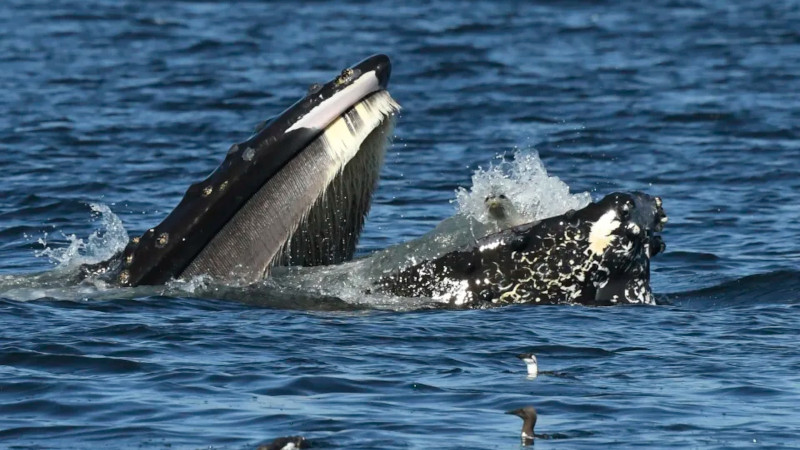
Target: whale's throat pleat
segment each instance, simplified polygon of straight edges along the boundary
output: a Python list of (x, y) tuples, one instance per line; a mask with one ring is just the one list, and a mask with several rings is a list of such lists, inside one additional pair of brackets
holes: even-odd
[(185, 277), (206, 274), (220, 280), (254, 282), (263, 279), (274, 265), (313, 265), (337, 263), (352, 258), (378, 179), (386, 148), (393, 132), (394, 114), (400, 108), (386, 91), (379, 91), (361, 101), (332, 123), (312, 143), (262, 186), (204, 248), (180, 276)]

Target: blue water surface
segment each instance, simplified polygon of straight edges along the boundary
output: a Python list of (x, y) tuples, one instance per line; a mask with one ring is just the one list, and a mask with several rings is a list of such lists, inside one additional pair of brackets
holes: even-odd
[[(518, 448), (520, 420), (504, 411), (532, 403), (539, 411), (537, 448), (800, 448), (800, 161), (800, 5), (792, 1), (508, 2), (415, 1), (374, 3), (298, 2), (293, 3), (101, 0), (75, 2), (4, 0), (0, 5), (0, 270), (7, 292), (0, 292), (0, 447), (20, 449), (81, 448), (247, 448), (280, 435), (303, 434), (318, 448)], [(54, 264), (36, 252), (64, 248), (100, 228), (88, 204), (107, 204), (133, 236), (161, 221), (191, 184), (213, 171), (231, 144), (245, 139), (256, 124), (298, 100), (312, 83), (329, 80), (345, 67), (379, 51), (393, 58), (391, 93), (404, 106), (358, 252), (365, 254), (420, 236), (453, 213), (454, 190), (469, 186), (473, 172), (513, 149), (536, 149), (549, 171), (578, 191), (590, 191), (597, 198), (616, 190), (642, 190), (662, 197), (670, 220), (664, 233), (668, 251), (654, 259), (652, 283), (661, 307), (514, 306), (481, 311), (408, 311), (260, 308), (226, 300), (111, 291), (77, 300), (60, 298), (22, 275), (52, 270)], [(556, 372), (527, 380), (517, 352), (536, 352), (542, 370)], [(23, 287), (30, 301), (16, 295)]]

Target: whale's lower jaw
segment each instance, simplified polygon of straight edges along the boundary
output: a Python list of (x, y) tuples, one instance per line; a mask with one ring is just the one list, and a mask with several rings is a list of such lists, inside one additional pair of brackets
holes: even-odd
[(273, 265), (317, 265), (338, 263), (352, 258), (371, 200), (394, 125), (394, 115), (400, 107), (384, 89), (362, 100), (332, 123), (300, 153), (257, 191), (200, 252), (181, 274), (181, 278), (205, 275), (224, 282), (250, 283), (265, 279)]

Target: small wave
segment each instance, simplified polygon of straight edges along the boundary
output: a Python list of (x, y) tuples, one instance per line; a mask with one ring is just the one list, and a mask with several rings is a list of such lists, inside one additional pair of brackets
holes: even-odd
[(778, 397), (786, 396), (788, 393), (783, 390), (771, 387), (761, 386), (751, 383), (743, 383), (739, 385), (728, 387), (712, 389), (706, 392), (709, 396), (716, 397), (724, 396), (728, 398), (733, 397), (737, 397), (742, 398), (745, 402), (749, 399), (762, 399), (769, 396)]
[(725, 306), (734, 306), (761, 303), (789, 303), (794, 304), (800, 302), (800, 272), (796, 271), (782, 270), (767, 273), (747, 276), (711, 287), (697, 290), (665, 295), (663, 299), (667, 303), (682, 306), (700, 306), (704, 305)]
[(253, 393), (260, 395), (274, 396), (293, 395), (305, 395), (328, 394), (334, 393), (343, 394), (351, 394), (368, 393), (398, 387), (406, 386), (404, 382), (383, 380), (377, 379), (349, 379), (344, 377), (324, 376), (302, 376), (291, 378), (284, 385), (257, 390)]
[(285, 286), (276, 286), (271, 283), (262, 283), (243, 287), (236, 286), (212, 285), (196, 290), (196, 294), (203, 297), (234, 301), (248, 305), (265, 308), (314, 311), (351, 311), (370, 308), (357, 302), (349, 302), (336, 296), (314, 291), (317, 289), (298, 289)]
[(9, 347), (5, 347), (0, 356), (0, 364), (5, 365), (55, 373), (65, 373), (88, 372), (98, 374), (119, 374), (139, 372), (144, 369), (144, 364), (129, 359), (65, 354), (50, 354)]

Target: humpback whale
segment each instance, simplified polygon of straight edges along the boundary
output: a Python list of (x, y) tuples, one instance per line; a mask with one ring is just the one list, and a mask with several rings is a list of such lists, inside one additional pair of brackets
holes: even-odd
[[(122, 286), (155, 285), (174, 279), (206, 275), (223, 284), (252, 284), (267, 278), (275, 266), (317, 266), (337, 264), (351, 260), (368, 211), (399, 106), (386, 91), (391, 68), (388, 56), (375, 55), (351, 67), (324, 85), (312, 85), (306, 96), (273, 119), (262, 123), (251, 137), (231, 147), (221, 164), (204, 180), (190, 186), (181, 201), (161, 223), (130, 240), (125, 249), (107, 261), (81, 267), (79, 278), (93, 277)], [(377, 292), (404, 297), (426, 297), (460, 307), (481, 307), (513, 303), (601, 305), (623, 303), (655, 304), (650, 287), (650, 259), (666, 247), (658, 234), (667, 220), (660, 198), (637, 192), (611, 194), (599, 201), (561, 215), (527, 224), (506, 195), (489, 195), (483, 202), (495, 233), (475, 236), (466, 247), (453, 251), (445, 248), (450, 240), (442, 239), (440, 245), (400, 245), (396, 251), (413, 251), (409, 267), (385, 271), (381, 262), (397, 252), (385, 252), (372, 260), (380, 272), (371, 271), (366, 292)], [(449, 234), (443, 225), (439, 234)]]
[(527, 303), (547, 304), (568, 303), (599, 305), (626, 303), (655, 304), (650, 287), (650, 258), (663, 251), (666, 246), (658, 233), (667, 221), (661, 199), (639, 192), (610, 194), (599, 201), (576, 211), (507, 229), (480, 239), (474, 245), (427, 260), (384, 276), (375, 283), (376, 290), (404, 297), (428, 297), (448, 302), (453, 306), (483, 307), (496, 304)]
[(131, 241), (123, 251), (108, 261), (82, 267), (80, 277), (96, 276), (123, 286), (162, 284), (173, 278), (206, 275), (227, 283), (252, 283), (266, 278), (274, 265), (311, 265), (334, 264), (351, 259), (370, 204), (399, 106), (386, 91), (391, 69), (390, 60), (384, 55), (375, 55), (347, 69), (325, 85), (312, 85), (306, 96), (273, 119), (262, 124), (250, 138), (231, 147), (221, 164), (205, 179), (189, 187), (182, 200), (162, 222)]

